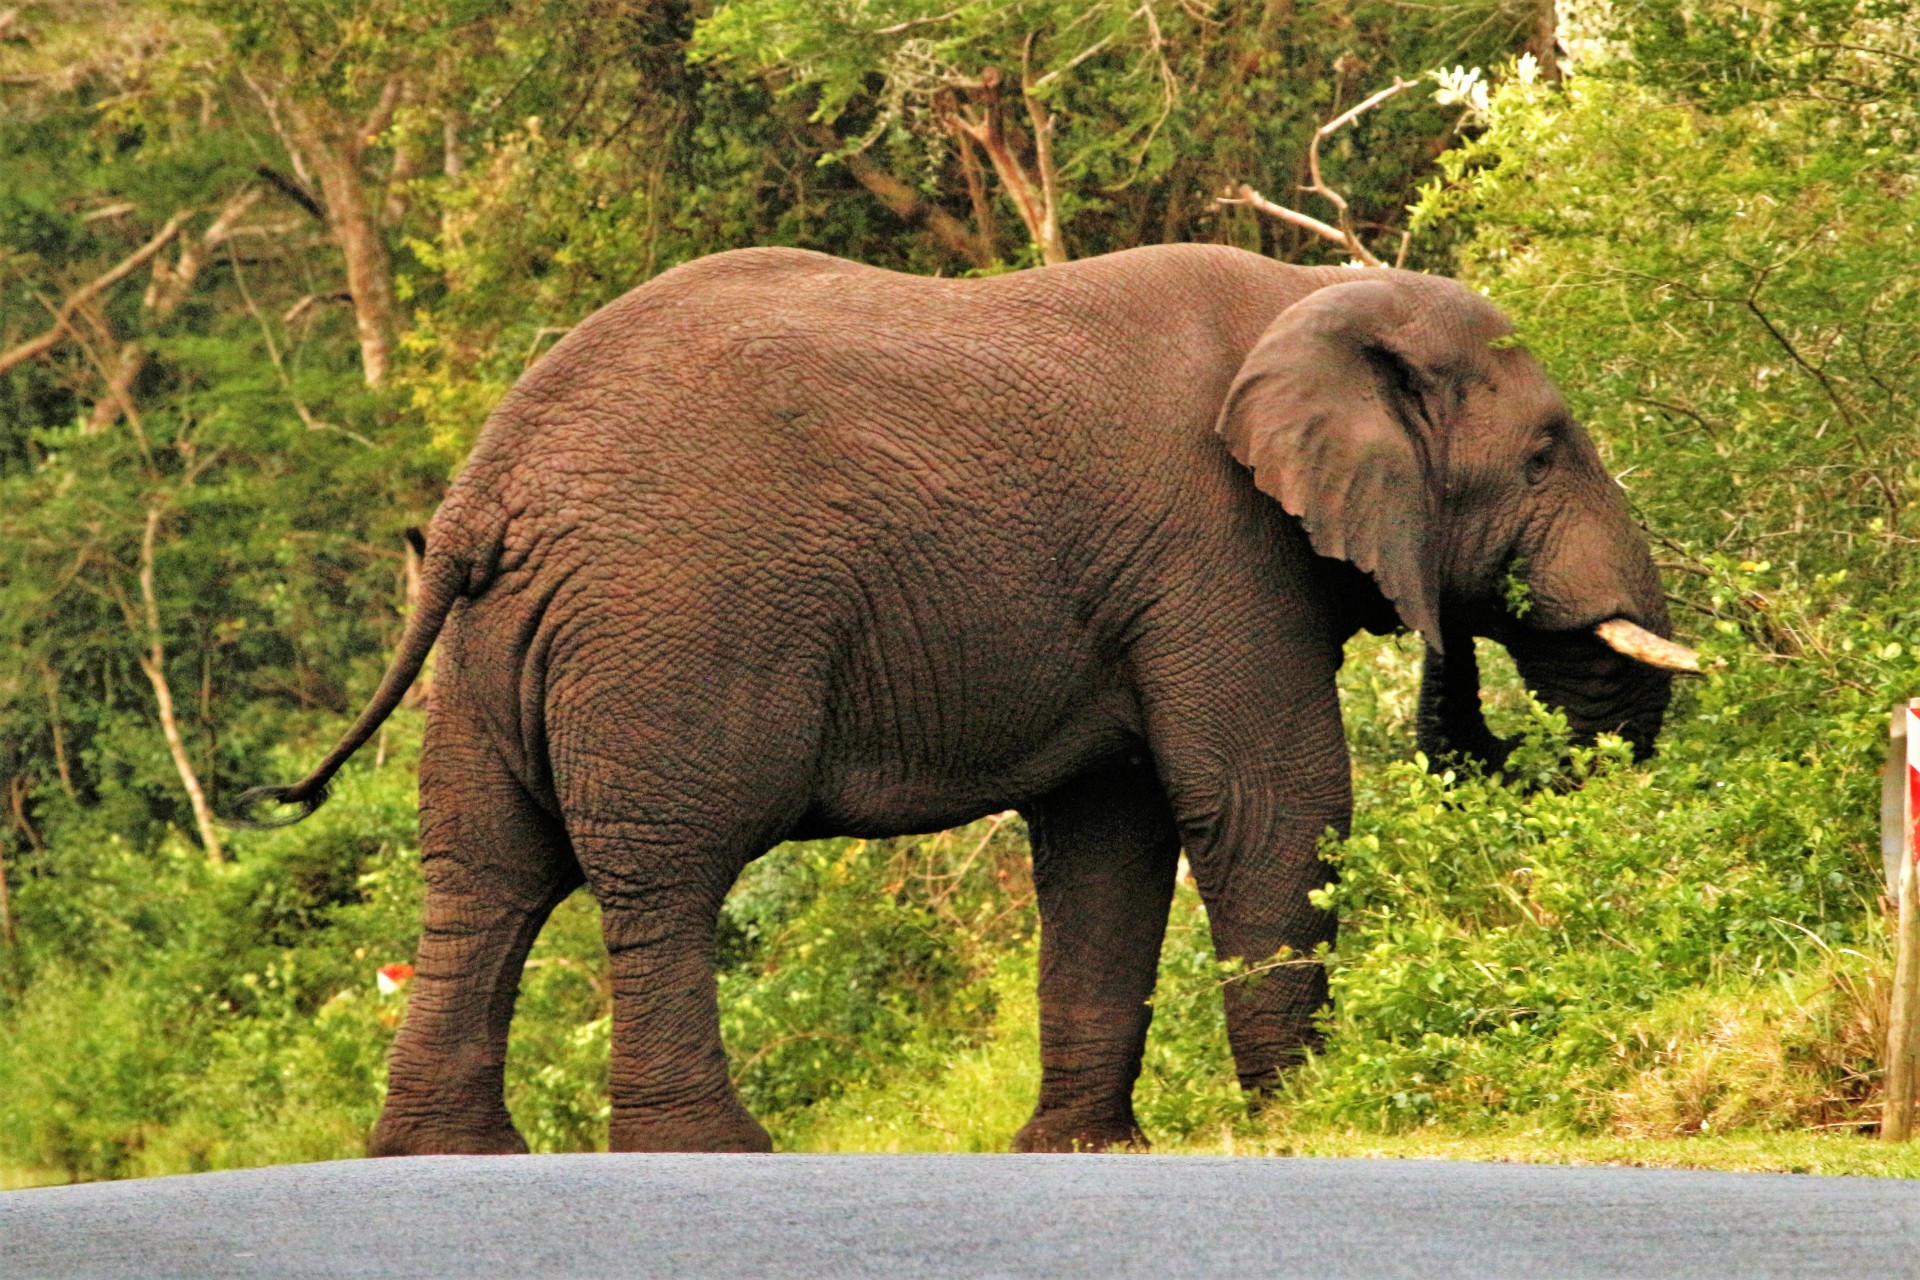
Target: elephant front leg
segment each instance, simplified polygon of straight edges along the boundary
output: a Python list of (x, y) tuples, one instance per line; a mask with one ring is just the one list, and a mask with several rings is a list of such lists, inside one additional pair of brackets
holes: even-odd
[[(1184, 663), (1172, 667), (1179, 678), (1155, 686), (1149, 706), (1150, 737), (1187, 856), (1206, 909), (1216, 955), (1245, 971), (1224, 987), (1227, 1028), (1240, 1083), (1254, 1104), (1319, 1041), (1315, 1018), (1328, 999), (1327, 975), (1315, 949), (1335, 940), (1336, 920), (1309, 897), (1331, 879), (1331, 869), (1318, 857), (1319, 840), (1329, 827), (1344, 834), (1351, 822), (1351, 771), (1334, 680), (1337, 649), (1294, 639), (1278, 628), (1261, 645), (1244, 652), (1224, 643), (1214, 644), (1206, 664)], [(1294, 657), (1289, 666), (1261, 660), (1262, 651)]]
[(1173, 889), (1179, 846), (1172, 816), (1151, 764), (1142, 759), (1068, 784), (1027, 809), (1041, 927), (1040, 982), (1042, 1081), (1036, 1112), (1015, 1138), (1016, 1151), (1096, 1151), (1115, 1146), (1146, 1146), (1130, 1101), (1151, 1020), (1151, 998)]
[(1254, 1107), (1321, 1039), (1314, 1019), (1328, 1000), (1327, 970), (1315, 953), (1320, 944), (1335, 941), (1336, 919), (1312, 903), (1309, 894), (1331, 880), (1331, 871), (1318, 855), (1318, 842), (1329, 827), (1344, 833), (1351, 817), (1346, 803), (1302, 804), (1296, 788), (1283, 779), (1229, 783), (1219, 795), (1225, 807), (1203, 806), (1187, 823), (1187, 851), (1206, 910), (1217, 958), (1241, 966), (1241, 975), (1224, 986), (1227, 1029), (1240, 1084)]

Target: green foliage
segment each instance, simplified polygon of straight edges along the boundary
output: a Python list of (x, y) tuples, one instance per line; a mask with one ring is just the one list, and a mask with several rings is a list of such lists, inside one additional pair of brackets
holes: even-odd
[[(1885, 1000), (1859, 986), (1835, 988), (1829, 966), (1838, 953), (1881, 955), (1875, 804), (1885, 712), (1876, 698), (1832, 691), (1804, 667), (1784, 673), (1736, 645), (1723, 646), (1729, 665), (1678, 706), (1660, 758), (1636, 769), (1621, 743), (1571, 751), (1566, 778), (1581, 785), (1522, 792), (1479, 776), (1430, 775), (1418, 761), (1363, 772), (1354, 837), (1332, 852), (1342, 878), (1325, 896), (1342, 917), (1329, 1050), (1291, 1085), (1296, 1119), (1391, 1129), (1426, 1123), (1479, 1124), (1518, 1115), (1579, 1129), (1613, 1124), (1610, 1096), (1645, 1057), (1636, 1038), (1682, 1003), (1745, 1010), (1777, 981), (1803, 1005), (1819, 1000)], [(1853, 1036), (1851, 1063), (1808, 1063), (1780, 1123), (1865, 1123), (1875, 1041)], [(1548, 762), (1559, 757), (1551, 716), (1526, 727)], [(1813, 734), (1800, 709), (1817, 699), (1829, 710)], [(1898, 680), (1920, 678), (1911, 662), (1888, 673)]]
[[(818, 1103), (847, 1088), (881, 1080), (905, 1061), (910, 1048), (937, 1056), (960, 1044), (991, 1015), (991, 996), (966, 963), (969, 942), (979, 960), (980, 938), (965, 927), (994, 909), (993, 881), (950, 869), (944, 849), (968, 838), (965, 830), (920, 842), (833, 841), (786, 847), (752, 867), (729, 900), (722, 943), (721, 1001), (723, 1035), (736, 1059), (734, 1077), (750, 1109), (774, 1117)], [(1020, 845), (994, 831), (976, 843), (991, 850), (994, 864), (1019, 854)], [(928, 856), (925, 844), (941, 842)]]
[(10, 1159), (85, 1179), (335, 1156), (355, 1149), (378, 1110), (384, 1053), (404, 1002), (377, 994), (372, 971), (410, 956), (417, 936), (420, 894), (409, 749), (380, 770), (356, 771), (344, 781), (341, 803), (303, 826), (251, 838), (238, 865), (213, 868), (176, 834), (143, 849), (113, 831), (77, 823), (59, 832), (60, 863), (19, 882), (16, 899), (23, 945), (14, 955), (16, 987), (0, 1004), (9, 1032), (0, 1066), (0, 1145)]
[(1516, 618), (1524, 618), (1532, 608), (1531, 589), (1526, 577), (1527, 559), (1521, 556), (1510, 563), (1505, 573), (1502, 586), (1503, 602), (1509, 614)]
[[(1920, 171), (1912, 150), (1913, 100), (1851, 107), (1789, 99), (1708, 115), (1633, 78), (1575, 78), (1562, 89), (1514, 78), (1495, 94), (1483, 134), (1442, 158), (1446, 178), (1429, 187), (1416, 220), (1469, 219), (1477, 230), (1461, 251), (1464, 269), (1515, 317), (1520, 335), (1545, 362), (1629, 481), (1629, 491), (1656, 533), (1700, 551), (1758, 562), (1789, 546), (1796, 573), (1847, 572), (1871, 588), (1898, 580), (1912, 562), (1913, 489), (1920, 467), (1910, 443), (1920, 381), (1909, 355), (1920, 337), (1915, 273), (1899, 269), (1920, 203)], [(1691, 558), (1685, 572), (1725, 585), (1706, 563)]]
[[(1037, 261), (1038, 244), (1019, 247), (1018, 200), (997, 168), (958, 139), (957, 122), (998, 120), (1016, 164), (1041, 187), (1040, 135), (1047, 135), (1058, 186), (1055, 213), (1077, 257), (1154, 241), (1194, 239), (1283, 246), (1289, 259), (1320, 260), (1330, 249), (1307, 235), (1216, 206), (1216, 197), (1244, 182), (1277, 194), (1299, 185), (1307, 140), (1318, 125), (1394, 79), (1451, 61), (1481, 61), (1515, 52), (1532, 32), (1522, 7), (1474, 0), (1444, 4), (1415, 22), (1386, 4), (1293, 10), (1285, 6), (1137, 5), (1100, 0), (822, 5), (793, 0), (731, 0), (697, 25), (691, 56), (735, 75), (762, 76), (786, 99), (843, 134), (828, 155), (869, 151), (926, 194), (969, 191), (975, 229), (995, 258)], [(1369, 236), (1398, 229), (1411, 188), (1451, 131), (1454, 115), (1408, 97), (1338, 138), (1325, 155)]]

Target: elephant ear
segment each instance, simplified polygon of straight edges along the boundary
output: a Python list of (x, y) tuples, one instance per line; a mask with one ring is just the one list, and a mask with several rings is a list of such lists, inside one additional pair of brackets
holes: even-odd
[(1507, 333), (1507, 323), (1491, 305), (1455, 282), (1410, 273), (1368, 272), (1363, 278), (1318, 289), (1280, 314), (1248, 355), (1232, 384), (1216, 426), (1236, 459), (1253, 470), (1256, 485), (1299, 519), (1318, 555), (1347, 561), (1371, 575), (1405, 624), (1440, 649), (1438, 535), (1439, 486), (1446, 445), (1442, 425), (1450, 396), (1467, 370), (1484, 365), (1487, 342)]

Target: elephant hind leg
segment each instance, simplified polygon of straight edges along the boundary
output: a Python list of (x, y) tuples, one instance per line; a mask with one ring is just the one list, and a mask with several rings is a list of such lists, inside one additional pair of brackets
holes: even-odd
[(387, 1102), (369, 1142), (370, 1155), (521, 1153), (528, 1150), (504, 1106), (504, 1074), (509, 1026), (527, 953), (553, 908), (583, 881), (560, 824), (536, 806), (502, 762), (475, 741), (434, 727), (422, 766), (422, 859), (427, 888), (425, 923), (405, 1021), (390, 1056)]
[(1151, 1012), (1150, 1004), (1174, 885), (1179, 846), (1174, 820), (1151, 763), (1143, 759), (1075, 780), (1027, 808), (1041, 926), (1040, 978), (1042, 1087), (1034, 1115), (1015, 1137), (1016, 1151), (1086, 1151), (1147, 1144), (1132, 1110), (1132, 1090), (1139, 1073)]
[(613, 993), (610, 1148), (615, 1151), (769, 1152), (772, 1138), (742, 1104), (733, 1085), (721, 1037), (713, 950), (718, 911), (735, 874), (751, 856), (738, 849), (713, 852), (713, 842), (676, 827), (620, 820), (575, 823), (576, 846), (602, 910), (603, 929), (610, 958)]

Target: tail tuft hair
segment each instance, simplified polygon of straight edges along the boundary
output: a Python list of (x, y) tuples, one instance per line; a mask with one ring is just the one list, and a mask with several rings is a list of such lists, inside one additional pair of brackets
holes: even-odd
[[(296, 784), (283, 786), (260, 786), (249, 789), (237, 798), (231, 811), (221, 820), (227, 827), (244, 830), (268, 830), (294, 825), (311, 815), (329, 799), (329, 788), (325, 785), (309, 788)], [(275, 818), (255, 818), (251, 816), (254, 809), (265, 803), (301, 806), (296, 813)]]

